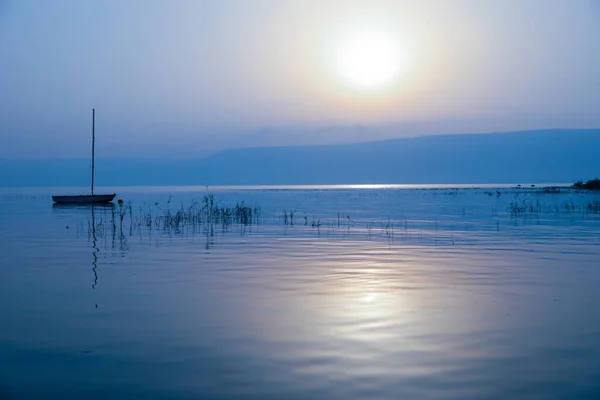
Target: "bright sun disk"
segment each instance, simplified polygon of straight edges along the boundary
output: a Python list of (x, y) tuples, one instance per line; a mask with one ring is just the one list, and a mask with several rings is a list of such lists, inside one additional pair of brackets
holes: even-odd
[(397, 78), (404, 66), (403, 55), (399, 44), (393, 41), (390, 36), (380, 33), (364, 33), (349, 37), (338, 47), (336, 59), (337, 68), (340, 75), (346, 82), (360, 89), (375, 89), (389, 84)]

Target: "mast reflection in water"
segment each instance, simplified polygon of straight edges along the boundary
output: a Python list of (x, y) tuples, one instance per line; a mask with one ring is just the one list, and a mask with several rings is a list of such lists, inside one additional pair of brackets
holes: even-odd
[[(116, 237), (117, 231), (115, 207), (112, 203), (104, 205), (87, 205), (65, 204), (54, 203), (52, 211), (64, 214), (68, 214), (69, 217), (77, 217), (77, 224), (76, 231), (77, 237), (83, 236), (86, 229), (84, 221), (87, 220), (87, 237), (92, 249), (92, 260), (93, 282), (91, 286), (94, 290), (98, 283), (98, 263), (100, 250), (99, 243), (102, 238), (107, 249), (106, 237), (112, 235), (112, 248), (116, 248)], [(120, 246), (120, 250), (124, 252), (125, 246), (125, 236), (121, 233), (119, 234)], [(108, 234), (107, 229), (111, 233)]]

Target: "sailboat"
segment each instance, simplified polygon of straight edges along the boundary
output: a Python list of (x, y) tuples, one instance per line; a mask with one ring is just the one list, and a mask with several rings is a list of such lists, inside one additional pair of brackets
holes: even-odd
[(95, 150), (95, 109), (93, 109), (92, 134), (92, 152), (91, 187), (91, 194), (85, 195), (63, 195), (51, 196), (54, 202), (62, 204), (91, 204), (108, 203), (112, 201), (116, 195), (115, 193), (111, 194), (94, 194)]

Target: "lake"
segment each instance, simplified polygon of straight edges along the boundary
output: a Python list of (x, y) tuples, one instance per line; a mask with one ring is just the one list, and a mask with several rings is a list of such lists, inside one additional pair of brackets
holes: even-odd
[(79, 188), (2, 188), (0, 196), (0, 399), (104, 398), (185, 399), (215, 398), (278, 399), (498, 399), (513, 398), (546, 399), (600, 398), (600, 195), (567, 189), (509, 185), (473, 186), (366, 186), (272, 187), (123, 187), (116, 190), (124, 205), (68, 207), (53, 205), (50, 196)]

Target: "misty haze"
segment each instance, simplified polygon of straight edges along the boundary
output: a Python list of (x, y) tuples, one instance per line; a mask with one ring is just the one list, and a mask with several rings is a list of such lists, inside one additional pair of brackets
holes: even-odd
[(0, 0), (0, 361), (0, 398), (14, 399), (238, 399), (337, 399), (394, 398), (453, 399), (512, 398), (600, 399), (600, 112), (600, 3), (595, 0), (422, 1), (276, 0), (171, 1), (59, 0), (52, 2)]

